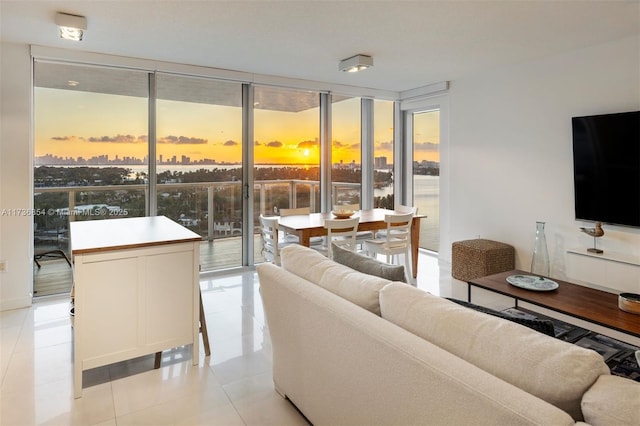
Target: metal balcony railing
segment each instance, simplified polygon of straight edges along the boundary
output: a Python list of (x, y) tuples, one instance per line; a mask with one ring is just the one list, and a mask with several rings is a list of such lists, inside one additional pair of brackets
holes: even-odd
[[(125, 185), (40, 187), (35, 188), (34, 210), (52, 217), (40, 219), (41, 226), (36, 226), (36, 234), (42, 237), (47, 233), (58, 237), (68, 228), (68, 221), (99, 219), (117, 217), (143, 216), (148, 209), (148, 185), (142, 184)], [(239, 180), (220, 182), (171, 183), (158, 183), (158, 213), (163, 214), (192, 229), (208, 240), (238, 235), (241, 231), (242, 184)], [(267, 180), (254, 182), (254, 228), (259, 225), (258, 216), (273, 214), (274, 209), (304, 207), (309, 206), (312, 212), (318, 211), (320, 190), (319, 181), (292, 180)], [(332, 184), (333, 204), (355, 204), (360, 202), (360, 183), (337, 182)], [(40, 194), (63, 193), (67, 196), (40, 202)]]

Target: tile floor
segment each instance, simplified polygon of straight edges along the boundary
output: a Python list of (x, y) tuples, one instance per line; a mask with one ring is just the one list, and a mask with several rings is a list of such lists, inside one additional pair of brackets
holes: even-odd
[[(202, 346), (199, 366), (191, 366), (189, 347), (163, 352), (162, 368), (153, 370), (153, 355), (87, 371), (83, 376), (83, 397), (73, 399), (72, 346), (72, 330), (68, 313), (69, 304), (66, 297), (35, 301), (31, 308), (0, 312), (0, 372), (2, 379), (0, 391), (0, 426), (27, 425), (304, 425), (309, 424), (295, 407), (274, 391), (271, 375), (271, 348), (255, 271), (201, 278), (201, 288), (212, 354), (205, 358)], [(437, 258), (427, 253), (420, 253), (418, 286), (436, 294), (440, 294), (439, 272)]]

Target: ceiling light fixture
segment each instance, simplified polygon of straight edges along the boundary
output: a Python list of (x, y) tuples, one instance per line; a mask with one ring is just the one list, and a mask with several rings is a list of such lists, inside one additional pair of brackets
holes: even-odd
[(76, 41), (81, 41), (83, 37), (83, 30), (87, 30), (87, 21), (85, 16), (73, 15), (59, 12), (56, 14), (55, 23), (59, 26), (60, 34), (60, 38)]
[(370, 56), (359, 54), (340, 61), (339, 66), (339, 71), (350, 72), (358, 72), (373, 66), (373, 58)]

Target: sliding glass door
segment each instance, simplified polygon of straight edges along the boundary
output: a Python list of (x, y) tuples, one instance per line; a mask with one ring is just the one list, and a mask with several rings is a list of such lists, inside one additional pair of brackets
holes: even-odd
[(383, 100), (373, 100), (374, 112), (374, 135), (373, 146), (374, 160), (373, 171), (374, 195), (373, 206), (377, 208), (383, 208), (394, 209), (394, 178), (393, 174), (394, 160), (394, 102)]
[(254, 221), (257, 226), (259, 214), (278, 214), (281, 209), (308, 207), (313, 213), (320, 210), (320, 148), (319, 144), (320, 124), (320, 94), (316, 92), (255, 85), (254, 90), (254, 189)]
[(332, 100), (331, 124), (332, 128), (331, 135), (332, 139), (331, 148), (332, 165), (331, 170), (332, 195), (331, 200), (334, 207), (339, 208), (342, 204), (360, 208), (361, 204), (362, 161), (361, 154), (361, 97), (344, 97), (333, 95)]
[(70, 258), (68, 243), (69, 221), (77, 221), (142, 216), (146, 214), (145, 194), (148, 177), (148, 74), (144, 72), (42, 62), (35, 62), (34, 70), (34, 210), (34, 253), (37, 261), (34, 277), (34, 295), (39, 296), (68, 292), (71, 286), (71, 271), (62, 253)]
[(156, 74), (156, 163), (157, 213), (168, 217), (201, 235), (203, 239), (201, 246), (201, 270), (205, 271), (242, 266), (242, 178), (243, 174), (242, 153), (242, 83), (164, 74)]
[(435, 109), (427, 111), (415, 112), (412, 117), (413, 123), (413, 198), (414, 206), (418, 207), (418, 213), (426, 215), (427, 219), (421, 221), (420, 240), (420, 247), (435, 252), (439, 251), (439, 226), (440, 196), (440, 109)]

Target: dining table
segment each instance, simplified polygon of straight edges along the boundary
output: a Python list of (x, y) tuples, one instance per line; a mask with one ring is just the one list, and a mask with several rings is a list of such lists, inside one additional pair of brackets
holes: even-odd
[[(324, 226), (325, 219), (336, 219), (335, 215), (330, 212), (316, 213), (286, 216), (279, 216), (278, 223), (280, 229), (286, 232), (297, 236), (301, 245), (309, 247), (311, 238), (321, 236), (327, 236), (327, 230)], [(401, 212), (389, 209), (377, 208), (372, 209), (354, 211), (354, 217), (359, 217), (358, 231), (377, 231), (386, 228), (385, 216), (391, 214), (404, 214)], [(414, 214), (411, 229), (411, 256), (412, 273), (414, 280), (417, 276), (418, 256), (420, 229), (420, 220), (428, 216), (422, 215)]]

